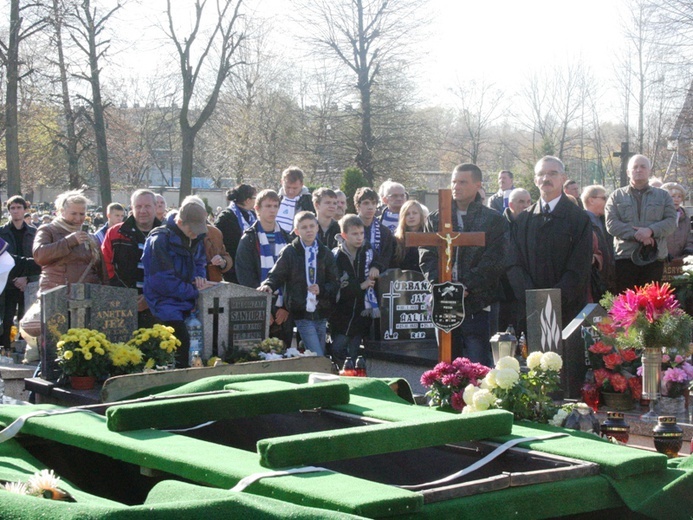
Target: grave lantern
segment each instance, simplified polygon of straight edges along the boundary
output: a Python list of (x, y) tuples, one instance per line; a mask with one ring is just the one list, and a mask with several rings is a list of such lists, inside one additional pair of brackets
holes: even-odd
[(508, 331), (504, 332), (498, 332), (490, 338), (490, 342), (491, 346), (494, 363), (495, 364), (503, 357), (510, 356), (510, 357), (514, 356), (517, 343), (517, 339), (511, 332)]

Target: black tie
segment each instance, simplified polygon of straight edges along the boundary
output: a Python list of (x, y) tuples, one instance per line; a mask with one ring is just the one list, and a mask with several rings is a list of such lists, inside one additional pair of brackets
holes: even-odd
[(543, 213), (546, 215), (550, 214), (551, 210), (550, 211), (550, 207), (548, 203), (544, 205), (543, 209)]

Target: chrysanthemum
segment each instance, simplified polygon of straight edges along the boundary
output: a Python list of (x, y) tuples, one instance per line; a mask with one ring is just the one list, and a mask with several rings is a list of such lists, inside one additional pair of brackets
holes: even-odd
[(2, 487), (8, 492), (22, 495), (26, 495), (28, 493), (28, 489), (26, 484), (21, 482), (6, 482)]
[(46, 491), (62, 493), (57, 490), (60, 484), (60, 478), (55, 475), (53, 470), (44, 469), (30, 477), (28, 483), (28, 490), (31, 495), (42, 495)]

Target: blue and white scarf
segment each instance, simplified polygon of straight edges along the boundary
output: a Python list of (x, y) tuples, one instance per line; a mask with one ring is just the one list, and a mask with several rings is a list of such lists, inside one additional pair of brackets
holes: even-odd
[(380, 224), (376, 218), (371, 223), (369, 236), (368, 238), (372, 248), (374, 252), (381, 253), (381, 237)]
[[(317, 259), (319, 242), (315, 239), (312, 245), (308, 246), (301, 241), (301, 243), (305, 250), (305, 267), (307, 286), (308, 287), (317, 283)], [(315, 312), (317, 305), (317, 296), (308, 291), (307, 293), (306, 306), (306, 312)]]
[[(378, 306), (377, 296), (373, 287), (369, 287), (364, 296), (364, 310), (360, 315), (373, 318), (380, 318), (380, 312)], [(368, 248), (366, 251), (366, 260), (364, 265), (365, 269), (365, 279), (368, 278), (369, 273), (374, 254), (372, 248)]]
[(244, 214), (238, 206), (233, 202), (229, 203), (229, 208), (234, 212), (243, 232), (251, 226), (257, 220), (253, 212), (249, 211), (245, 212), (248, 216), (248, 219), (245, 218)]
[(380, 218), (380, 222), (394, 233), (398, 225), (399, 219), (399, 213), (394, 213), (390, 211), (386, 206), (382, 213)]
[[(259, 221), (254, 224), (257, 235), (260, 248), (261, 282), (266, 280), (269, 272), (275, 264), (281, 251), (286, 244), (279, 225), (275, 222), (275, 227), (274, 234), (275, 238), (274, 245), (270, 244), (266, 234)], [(274, 292), (277, 296), (276, 306), (280, 308), (283, 304), (283, 297), (281, 287)]]
[(285, 196), (282, 198), (276, 220), (281, 228), (288, 233), (292, 233), (293, 229), (293, 221), (296, 210), (296, 205), (300, 197), (300, 195), (292, 199), (288, 198)]

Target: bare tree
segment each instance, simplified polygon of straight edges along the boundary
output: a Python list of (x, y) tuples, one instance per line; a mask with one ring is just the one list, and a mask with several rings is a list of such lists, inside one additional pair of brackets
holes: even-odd
[(426, 25), (426, 17), (422, 11), (426, 0), (402, 0), (394, 2), (389, 0), (294, 0), (300, 21), (305, 28), (306, 39), (317, 47), (324, 56), (329, 56), (351, 72), (359, 99), (360, 134), (355, 157), (356, 166), (361, 169), (368, 183), (372, 185), (378, 173), (374, 164), (374, 152), (377, 145), (377, 137), (374, 128), (374, 92), (386, 64), (400, 60), (402, 64), (411, 62), (411, 55), (407, 56), (406, 52), (416, 40), (418, 30)]
[(88, 58), (89, 70), (85, 73), (79, 73), (75, 75), (88, 82), (91, 87), (91, 98), (80, 96), (92, 109), (92, 121), (96, 143), (97, 165), (101, 203), (104, 207), (111, 203), (111, 183), (108, 159), (108, 152), (105, 114), (108, 104), (103, 101), (102, 95), (99, 64), (107, 52), (110, 46), (110, 39), (102, 39), (106, 24), (113, 14), (122, 7), (120, 3), (101, 16), (97, 7), (92, 7), (91, 0), (82, 0), (80, 5), (75, 5), (72, 12), (75, 22), (70, 24), (71, 31), (70, 35), (74, 43)]
[[(204, 10), (208, 0), (196, 0), (194, 25), (189, 34), (181, 38), (175, 27), (171, 0), (167, 0), (168, 36), (173, 42), (177, 51), (183, 88), (182, 93), (182, 103), (179, 116), (182, 146), (180, 194), (180, 202), (191, 193), (195, 139), (200, 130), (214, 112), (221, 88), (234, 67), (240, 65), (242, 61), (234, 61), (240, 45), (245, 39), (245, 33), (240, 27), (242, 22), (240, 11), (243, 0), (216, 0), (216, 19), (211, 32), (205, 41), (201, 43), (201, 49), (197, 58), (192, 58), (193, 46), (199, 35)], [(209, 66), (207, 62), (213, 59), (211, 53), (216, 50), (217, 64), (213, 66), (214, 76), (209, 92), (199, 111), (193, 111), (193, 100), (203, 96), (199, 91), (203, 88), (201, 75)]]
[[(21, 194), (18, 112), (18, 90), (20, 80), (26, 75), (32, 73), (31, 69), (20, 72), (21, 65), (19, 54), (20, 45), (34, 34), (42, 30), (45, 25), (45, 21), (38, 12), (41, 6), (40, 2), (25, 2), (20, 5), (20, 0), (10, 0), (10, 23), (8, 40), (0, 39), (0, 61), (6, 68), (5, 119), (5, 133), (7, 176), (7, 190), (10, 195)], [(23, 24), (27, 15), (31, 18), (23, 28)]]

